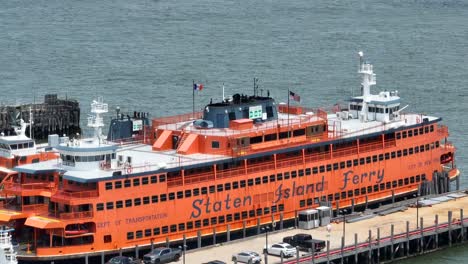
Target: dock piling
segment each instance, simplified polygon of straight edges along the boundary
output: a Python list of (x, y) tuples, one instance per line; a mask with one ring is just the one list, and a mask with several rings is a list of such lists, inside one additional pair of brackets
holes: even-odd
[[(368, 253), (368, 263), (372, 263), (372, 232), (373, 231), (369, 230), (368, 241), (369, 243), (368, 244), (369, 248)], [(366, 197), (367, 199), (367, 196)]]
[(213, 227), (213, 245), (216, 245), (216, 229), (217, 228)]
[(394, 247), (394, 224), (392, 224), (391, 227), (391, 257), (390, 255), (392, 262), (393, 260), (395, 255), (394, 252), (395, 252)]
[(435, 218), (435, 248), (438, 248), (439, 232), (438, 221), (439, 223), (438, 219), (438, 215), (436, 213)]
[(358, 236), (356, 232), (354, 235), (354, 250), (355, 248), (354, 257), (354, 263), (358, 263), (358, 250), (357, 246), (358, 242)]
[(452, 233), (451, 235), (452, 227), (452, 211), (448, 211), (448, 232), (449, 246), (452, 246)]
[(227, 242), (230, 242), (230, 224), (228, 224), (227, 227)]
[(406, 221), (406, 256), (408, 257), (410, 253), (410, 248), (409, 233), (409, 221)]
[(247, 237), (246, 236), (246, 220), (243, 220), (243, 238)]
[(197, 232), (197, 248), (201, 248), (202, 237), (201, 236), (201, 232), (199, 229)]
[[(380, 228), (377, 228), (377, 260), (376, 262), (377, 264), (380, 263)], [(393, 241), (392, 243), (392, 249), (393, 247)], [(393, 235), (392, 236), (393, 238)]]
[(105, 257), (104, 252), (101, 252), (101, 264), (104, 264), (105, 262)]
[(421, 217), (420, 220), (420, 237), (421, 235), (420, 242), (420, 246), (421, 250), (419, 251), (424, 252), (424, 234), (423, 217)]
[(139, 249), (138, 245), (135, 245), (135, 254), (137, 260), (139, 257)]
[(465, 240), (465, 232), (464, 223), (463, 218), (464, 220), (464, 214), (463, 209), (460, 209), (460, 219), (461, 223), (460, 221), (461, 229), (461, 241), (464, 242)]
[(353, 199), (352, 197), (351, 204), (351, 213), (354, 213), (355, 201), (354, 197)]
[(326, 258), (327, 256), (327, 264), (330, 264), (330, 254), (329, 256), (330, 252), (330, 242), (331, 241), (327, 240), (326, 247), (327, 247), (327, 251), (326, 256), (327, 254)]

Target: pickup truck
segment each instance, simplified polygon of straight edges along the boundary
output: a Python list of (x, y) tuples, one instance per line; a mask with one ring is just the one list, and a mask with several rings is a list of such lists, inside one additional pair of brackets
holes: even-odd
[(181, 249), (160, 247), (161, 248), (157, 248), (153, 249), (150, 253), (144, 255), (143, 260), (144, 264), (157, 264), (168, 263), (174, 261), (178, 261), (181, 255)]
[(294, 247), (298, 247), (301, 249), (305, 250), (312, 249), (313, 244), (314, 246), (314, 251), (317, 252), (321, 250), (325, 247), (325, 241), (316, 239), (312, 239), (312, 235), (300, 233), (293, 236), (283, 237), (283, 242), (287, 243)]

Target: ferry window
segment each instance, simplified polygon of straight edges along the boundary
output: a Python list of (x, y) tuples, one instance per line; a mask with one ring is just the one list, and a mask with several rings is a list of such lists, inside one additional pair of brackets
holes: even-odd
[(216, 225), (217, 223), (217, 217), (212, 217), (211, 220), (211, 225)]
[(151, 233), (151, 229), (145, 229), (145, 237), (147, 237), (151, 236), (152, 232)]
[(349, 198), (353, 197), (353, 191), (351, 190), (349, 190), (347, 195)]
[(402, 132), (402, 137), (405, 138), (407, 138), (407, 132), (405, 131)]
[[(311, 198), (309, 198), (306, 200), (307, 206), (309, 206), (313, 205), (313, 199)], [(267, 209), (266, 207), (265, 209)]]
[(291, 178), (296, 178), (297, 176), (297, 172), (295, 171), (291, 171)]
[(114, 207), (114, 203), (112, 202), (107, 202), (106, 205), (106, 209), (108, 210), (112, 210)]
[(385, 185), (386, 184), (382, 183), (380, 185), (380, 191), (385, 190)]
[(299, 206), (301, 207), (305, 207), (305, 200), (300, 200)]
[(140, 229), (139, 231), (136, 231), (136, 236), (135, 234), (136, 238), (142, 238), (143, 237), (143, 233)]
[(391, 182), (386, 182), (386, 189), (391, 189)]
[(361, 189), (361, 194), (366, 194), (366, 189), (367, 188), (363, 187)]
[(185, 223), (179, 223), (178, 226), (179, 231), (184, 231), (185, 229)]
[(326, 167), (326, 171), (328, 172), (332, 170), (332, 165), (331, 164), (327, 164)]
[(238, 189), (239, 188), (239, 184), (236, 180), (235, 182), (232, 182), (232, 185), (233, 189)]
[(408, 151), (410, 156), (411, 155), (413, 154), (413, 148), (409, 148)]
[(203, 224), (204, 228), (205, 226), (209, 226), (209, 219), (203, 219)]
[(345, 165), (346, 165), (344, 161), (342, 162), (340, 162), (340, 169), (342, 169), (346, 167)]
[(335, 193), (334, 196), (335, 201), (336, 200), (340, 200), (340, 193)]
[(114, 184), (115, 189), (119, 189), (122, 188), (122, 182), (120, 181), (116, 181)]
[(161, 228), (162, 234), (167, 234), (168, 232), (168, 226), (164, 226)]
[(352, 167), (352, 161), (351, 160), (347, 160), (346, 162), (346, 166), (347, 168)]
[(397, 187), (397, 181), (395, 180), (396, 181), (392, 181), (392, 186), (393, 188)]
[(420, 135), (424, 134), (424, 130), (421, 126), (419, 129), (419, 133)]
[(402, 156), (402, 152), (403, 151), (399, 150), (397, 152), (397, 157), (401, 157)]
[(104, 204), (103, 203), (100, 203), (96, 204), (96, 209), (97, 211), (101, 211), (104, 210)]
[(424, 129), (424, 133), (429, 133), (429, 127), (426, 126)]
[(159, 175), (159, 182), (165, 182), (166, 180), (166, 176), (164, 175)]
[(176, 232), (177, 232), (177, 226), (178, 225), (174, 224), (170, 226), (170, 231), (171, 233)]
[(290, 173), (288, 172), (284, 172), (284, 177), (285, 179), (289, 179), (290, 177)]
[(358, 166), (359, 164), (359, 163), (358, 159), (354, 159), (353, 162), (353, 166)]
[(410, 178), (410, 182), (411, 184), (415, 183), (415, 177), (413, 176), (411, 177)]
[(255, 217), (255, 210), (250, 210), (249, 213), (249, 217)]
[(339, 166), (338, 163), (334, 163), (333, 166), (333, 170), (338, 170)]
[(131, 240), (134, 239), (134, 233), (132, 232), (127, 232), (127, 240)]
[(117, 201), (116, 202), (116, 208), (123, 208), (123, 201), (121, 200)]
[(263, 176), (262, 179), (262, 183), (268, 183), (268, 176)]
[(304, 175), (304, 171), (305, 170), (301, 169), (299, 170), (298, 171), (299, 177), (305, 176)]
[(125, 180), (124, 183), (124, 187), (127, 188), (131, 186), (131, 181), (129, 180)]
[(169, 199), (170, 200), (174, 200), (175, 198), (175, 194), (176, 193), (173, 192), (169, 193), (169, 197), (168, 195)]
[(183, 191), (178, 191), (177, 194), (177, 199), (181, 199), (184, 198)]
[[(16, 144), (11, 144), (10, 146), (12, 150), (16, 150), (18, 148)], [(63, 158), (62, 159), (63, 161)]]
[(311, 168), (307, 168), (305, 169), (305, 173), (308, 177), (308, 175), (311, 175)]
[(261, 184), (261, 178), (260, 177), (256, 177), (255, 180), (255, 185), (257, 185)]
[(378, 159), (380, 160), (378, 161), (383, 161), (384, 159), (384, 155), (383, 154), (379, 154)]
[(131, 207), (132, 205), (132, 200), (130, 199), (126, 200), (125, 201), (125, 207)]
[(111, 243), (112, 242), (112, 238), (111, 235), (104, 235), (103, 237), (104, 243)]
[(135, 198), (134, 201), (134, 206), (138, 206), (141, 205), (141, 198)]
[(367, 193), (372, 193), (372, 186), (368, 186), (367, 189)]
[(420, 145), (419, 150), (421, 151), (419, 152), (424, 152), (424, 145)]
[(223, 190), (223, 185), (222, 184), (218, 184), (217, 187), (217, 192), (222, 192)]
[[(50, 182), (54, 181), (54, 176), (53, 175), (49, 175), (49, 177), (48, 177)], [(437, 143), (438, 143), (438, 142), (437, 141)]]
[(195, 228), (200, 228), (201, 226), (201, 220), (196, 220), (195, 223)]
[(213, 185), (209, 186), (209, 193), (215, 193), (215, 187), (216, 186)]
[(112, 190), (113, 186), (112, 182), (106, 182), (105, 185), (105, 189), (108, 190)]
[(329, 201), (333, 201), (333, 196), (334, 195), (330, 194), (329, 193), (327, 201), (328, 200)]
[(429, 144), (426, 144), (425, 146), (425, 150), (428, 151), (429, 149)]
[(413, 135), (413, 130), (408, 130), (408, 137), (412, 137)]
[(425, 175), (423, 173), (421, 179), (419, 175), (416, 175), (416, 182), (420, 182), (422, 177), (423, 181), (425, 179)]
[(436, 148), (439, 148), (440, 144), (439, 140), (438, 142), (437, 140), (435, 143)]
[(234, 220), (236, 221), (240, 220), (240, 213), (235, 213), (234, 216)]
[(430, 132), (433, 132), (434, 130), (434, 126), (432, 124), (430, 127)]
[(360, 158), (359, 163), (361, 165), (365, 164), (365, 158)]
[(231, 183), (226, 183), (224, 184), (225, 186), (225, 190), (231, 190)]
[(201, 194), (207, 194), (207, 187), (202, 187), (201, 190)]
[(271, 206), (271, 211), (272, 213), (276, 213), (278, 211), (278, 207), (275, 205), (273, 206)]
[(414, 136), (417, 136), (418, 134), (418, 129), (414, 129), (413, 132), (414, 132)]
[(366, 162), (367, 164), (371, 163), (371, 157), (369, 156), (367, 157), (366, 158)]
[(404, 184), (407, 185), (409, 184), (409, 178), (405, 178), (404, 180)]
[(163, 202), (167, 201), (167, 194), (161, 194), (160, 197), (160, 201)]
[(152, 201), (152, 203), (157, 203), (158, 201), (158, 196), (157, 195), (153, 195), (151, 199)]
[(397, 134), (396, 132), (396, 137), (397, 139), (401, 139), (401, 134), (399, 131)]
[(408, 154), (408, 150), (407, 149), (403, 149), (403, 156), (407, 156)]
[(253, 186), (253, 179), (248, 179), (248, 186)]
[(277, 176), (277, 180), (279, 181), (283, 179), (283, 174), (282, 173), (278, 173)]
[(151, 184), (153, 184), (157, 183), (157, 176), (151, 176), (150, 178)]
[(385, 160), (391, 159), (390, 158), (390, 153), (385, 153)]
[(325, 165), (324, 167), (323, 165), (319, 167), (320, 174), (321, 173), (325, 172)]
[(242, 219), (246, 219), (248, 216), (247, 211), (243, 211), (242, 214)]
[(160, 228), (158, 227), (156, 228), (154, 228), (153, 231), (153, 235), (155, 235), (155, 236), (160, 234)]
[(225, 221), (225, 217), (223, 216), (219, 216), (218, 218), (218, 222), (219, 224), (223, 224)]
[(393, 160), (396, 156), (396, 152), (394, 151), (392, 152), (391, 153), (391, 157)]
[(226, 222), (232, 222), (233, 220), (233, 215), (231, 214), (227, 214), (226, 217)]
[(139, 186), (140, 184), (140, 179), (133, 179), (133, 186)]
[(360, 190), (359, 189), (355, 189), (354, 192), (355, 197), (356, 196), (360, 195)]
[(257, 208), (256, 211), (256, 215), (258, 216), (262, 216), (263, 212), (262, 208)]
[(245, 180), (241, 180), (240, 183), (240, 187), (242, 188), (246, 187), (246, 181)]
[(377, 162), (377, 155), (373, 155), (372, 158), (372, 162)]
[(193, 229), (193, 222), (191, 221), (189, 222), (187, 222), (186, 225), (187, 229), (189, 230)]
[(399, 187), (403, 186), (403, 179), (399, 179), (398, 181), (398, 185)]
[[(275, 182), (276, 180), (276, 178), (274, 174), (272, 175), (270, 175), (270, 182)], [(267, 177), (266, 175), (265, 177)]]
[(192, 196), (192, 190), (185, 190), (185, 197), (188, 198)]
[(149, 204), (150, 203), (149, 196), (145, 196), (147, 197), (143, 197), (143, 204)]
[(317, 167), (313, 167), (312, 169), (312, 173), (315, 174), (319, 173), (318, 172), (318, 168)]
[(150, 182), (149, 181), (148, 177), (143, 177), (142, 180), (142, 185), (146, 185)]

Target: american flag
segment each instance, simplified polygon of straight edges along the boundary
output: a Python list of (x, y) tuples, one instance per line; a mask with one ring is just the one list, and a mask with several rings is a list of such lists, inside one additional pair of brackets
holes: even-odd
[(299, 102), (301, 101), (301, 99), (299, 95), (291, 91), (289, 91), (289, 98), (292, 100)]

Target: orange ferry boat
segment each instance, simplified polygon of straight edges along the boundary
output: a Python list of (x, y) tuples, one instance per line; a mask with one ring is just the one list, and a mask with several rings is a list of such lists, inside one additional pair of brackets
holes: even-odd
[[(347, 106), (334, 112), (276, 103), (271, 97), (235, 95), (218, 103), (210, 103), (199, 113), (152, 119), (151, 130), (142, 141), (113, 143), (102, 136), (103, 119), (101, 115), (108, 111), (108, 106), (100, 100), (92, 102), (91, 111), (96, 115), (88, 119), (88, 126), (95, 128), (94, 138), (75, 140), (54, 146), (61, 158), (15, 167), (14, 186), (5, 185), (2, 194), (13, 199), (17, 206), (13, 208), (6, 206), (0, 212), (0, 221), (14, 225), (20, 241), (29, 243), (29, 253), (18, 253), (18, 259), (33, 260), (47, 260), (71, 258), (143, 247), (158, 243), (187, 239), (243, 229), (277, 221), (295, 218), (298, 210), (318, 207), (323, 202), (342, 208), (414, 194), (422, 184), (432, 182), (437, 172), (452, 180), (460, 175), (454, 163), (455, 148), (448, 140), (448, 128), (440, 124), (441, 118), (420, 114), (402, 113), (398, 91), (387, 91), (372, 95), (369, 88), (376, 83), (372, 65), (362, 62), (362, 53), (359, 72), (362, 76), (362, 95), (350, 98)], [(28, 186), (45, 180), (53, 181), (58, 188), (51, 194), (40, 188), (31, 190)], [(23, 206), (26, 202), (38, 209), (25, 211)]]

